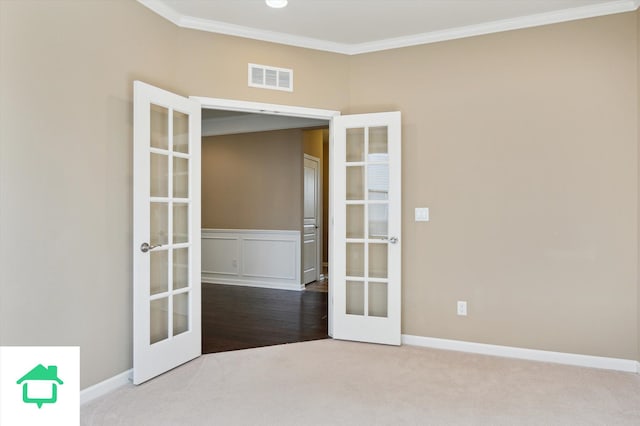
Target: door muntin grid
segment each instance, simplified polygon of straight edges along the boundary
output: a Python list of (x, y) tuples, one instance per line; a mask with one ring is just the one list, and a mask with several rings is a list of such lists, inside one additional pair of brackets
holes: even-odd
[(388, 314), (388, 294), (389, 202), (389, 173), (388, 130), (386, 126), (365, 127), (346, 128), (345, 159), (345, 186), (345, 217), (346, 258), (345, 267), (345, 313), (349, 315), (386, 318)]
[(189, 174), (191, 157), (188, 150), (189, 115), (174, 109), (151, 103), (150, 111), (150, 195), (149, 199), (150, 211), (149, 221), (150, 245), (158, 246), (149, 252), (150, 272), (150, 285), (148, 298), (150, 323), (149, 332), (149, 343), (153, 345), (170, 339), (191, 330), (189, 322), (191, 305), (190, 258), (190, 211), (191, 207)]

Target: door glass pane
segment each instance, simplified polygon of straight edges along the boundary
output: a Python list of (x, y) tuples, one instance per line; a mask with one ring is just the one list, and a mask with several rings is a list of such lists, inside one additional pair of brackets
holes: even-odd
[(188, 331), (189, 327), (188, 321), (189, 305), (188, 306), (189, 300), (188, 293), (181, 293), (173, 296), (173, 335), (175, 336), (182, 333)]
[(364, 283), (362, 282), (346, 281), (346, 314), (355, 315), (364, 315)]
[(368, 285), (368, 315), (378, 317), (387, 317), (387, 304), (388, 306), (387, 298), (387, 283), (377, 283), (370, 282)]
[(168, 156), (166, 155), (151, 153), (150, 156), (150, 195), (153, 197), (168, 197)]
[(150, 203), (150, 238), (149, 245), (156, 245), (160, 244), (163, 245), (168, 244), (168, 203)]
[(346, 275), (353, 277), (364, 277), (364, 243), (346, 243)]
[(150, 343), (153, 344), (168, 338), (168, 297), (150, 301)]
[(346, 167), (346, 196), (347, 200), (364, 200), (364, 168), (360, 166), (356, 166), (352, 167)]
[(188, 190), (188, 160), (183, 158), (173, 157), (174, 164), (173, 175), (174, 173), (173, 192), (174, 192), (173, 196), (177, 198), (188, 198), (189, 195)]
[(150, 295), (168, 291), (168, 253), (165, 249), (160, 251), (150, 251)]
[(388, 244), (384, 243), (385, 244), (369, 244), (369, 262), (368, 266), (369, 272), (368, 276), (374, 278), (387, 278), (388, 274)]
[(388, 204), (368, 204), (369, 220), (369, 238), (374, 239), (384, 239), (388, 237)]
[(173, 243), (183, 243), (188, 242), (188, 215), (189, 209), (188, 204), (175, 203), (173, 207)]
[(368, 161), (387, 161), (388, 159), (387, 127), (386, 126), (382, 127), (375, 127), (369, 128), (369, 146)]
[(360, 162), (364, 161), (364, 128), (356, 128), (354, 129), (346, 129), (346, 162)]
[(173, 113), (173, 150), (177, 152), (188, 153), (188, 136), (189, 126), (188, 115), (182, 113), (174, 110)]
[(346, 205), (346, 238), (364, 238), (364, 205)]
[(389, 182), (388, 164), (370, 164), (368, 167), (368, 194), (369, 200), (388, 200)]
[(189, 282), (189, 267), (188, 258), (189, 248), (183, 248), (179, 249), (173, 249), (173, 290), (183, 288), (188, 286)]
[(150, 145), (155, 148), (168, 149), (168, 110), (165, 108), (157, 105), (151, 104), (150, 113)]

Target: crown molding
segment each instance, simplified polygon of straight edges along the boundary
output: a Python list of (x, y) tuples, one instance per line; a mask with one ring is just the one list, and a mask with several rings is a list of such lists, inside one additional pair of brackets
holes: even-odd
[[(181, 17), (178, 25), (184, 28), (200, 30), (232, 36), (252, 39), (304, 48), (333, 52), (333, 53), (350, 54), (349, 45), (311, 38), (304, 37), (283, 33), (264, 30), (260, 30), (248, 27), (216, 21), (212, 21), (188, 16)], [(138, 0), (141, 1), (158, 1), (156, 0)]]
[(617, 0), (600, 4), (579, 7), (509, 19), (495, 21), (456, 28), (370, 42), (354, 44), (340, 43), (277, 32), (263, 30), (216, 21), (208, 20), (182, 15), (166, 4), (161, 0), (136, 0), (141, 4), (180, 27), (292, 46), (348, 55), (354, 55), (439, 42), (508, 31), (596, 17), (633, 11), (640, 7), (640, 0)]
[(350, 55), (359, 54), (432, 43), (444, 41), (503, 32), (571, 21), (627, 12), (636, 10), (640, 5), (640, 0), (619, 0), (606, 3), (580, 7), (495, 21), (479, 24), (397, 38), (383, 40), (374, 42), (352, 45)]

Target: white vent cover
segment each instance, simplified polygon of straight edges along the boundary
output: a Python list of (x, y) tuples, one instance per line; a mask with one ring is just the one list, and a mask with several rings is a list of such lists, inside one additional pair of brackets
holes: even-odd
[(255, 87), (278, 90), (289, 91), (293, 92), (293, 70), (249, 63), (248, 66), (248, 85), (251, 87)]

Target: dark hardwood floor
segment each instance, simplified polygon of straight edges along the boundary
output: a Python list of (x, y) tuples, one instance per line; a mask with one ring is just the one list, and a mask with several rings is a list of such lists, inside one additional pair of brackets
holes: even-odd
[(211, 353), (328, 338), (327, 312), (328, 308), (328, 293), (320, 291), (294, 291), (202, 283), (202, 353)]

